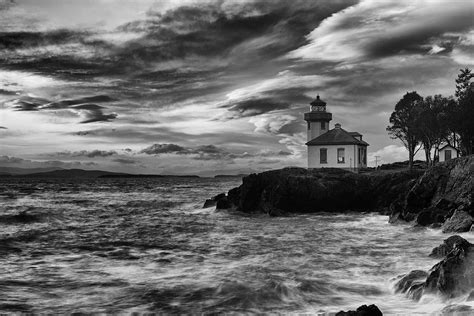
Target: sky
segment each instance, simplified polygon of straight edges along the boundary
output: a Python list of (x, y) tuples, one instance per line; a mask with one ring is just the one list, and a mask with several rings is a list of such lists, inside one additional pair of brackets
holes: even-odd
[(377, 155), (379, 164), (407, 159), (407, 153), (399, 141), (390, 139), (385, 129), (395, 104), (407, 91), (416, 91), (423, 96), (438, 94), (453, 95), (459, 69), (474, 66), (474, 2), (467, 0), (294, 0), (290, 1), (226, 0), (209, 1), (205, 0), (0, 0), (0, 166), (27, 168), (52, 167), (94, 169), (135, 173), (212, 175), (257, 172), (291, 166), (306, 167), (306, 125), (302, 115), (309, 110), (309, 103), (319, 94), (333, 115), (332, 127), (339, 122), (344, 130), (360, 132), (368, 143), (369, 166), (373, 166)]

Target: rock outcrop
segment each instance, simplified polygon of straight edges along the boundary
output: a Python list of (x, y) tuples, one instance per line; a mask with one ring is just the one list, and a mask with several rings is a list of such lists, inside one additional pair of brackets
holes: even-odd
[(293, 213), (333, 212), (387, 210), (391, 202), (404, 196), (410, 188), (410, 184), (421, 175), (421, 171), (387, 172), (376, 172), (372, 174), (356, 174), (348, 171), (337, 169), (311, 170), (300, 168), (287, 168), (252, 175), (245, 177), (241, 186), (230, 191), (225, 198), (240, 211), (248, 213), (262, 212), (272, 215), (280, 215)]
[(207, 201), (205, 205), (216, 205), (218, 209), (233, 208), (246, 213), (266, 213), (272, 216), (279, 216), (291, 213), (337, 212), (356, 211), (376, 211), (390, 215), (389, 222), (412, 222), (419, 226), (440, 227), (446, 232), (463, 232), (471, 230), (474, 214), (474, 155), (446, 161), (426, 170), (382, 170), (359, 174), (339, 169), (320, 169), (288, 168), (244, 176), (242, 185), (229, 191), (227, 195), (219, 195)]
[(403, 200), (393, 204), (391, 208), (391, 221), (399, 220), (412, 221), (421, 226), (427, 226), (438, 227), (447, 221), (446, 226), (442, 228), (446, 232), (460, 232), (469, 231), (472, 224), (472, 216), (474, 216), (474, 155), (455, 159), (444, 163), (440, 163), (433, 167), (428, 169), (416, 182), (410, 189)]
[(473, 217), (467, 212), (460, 209), (457, 209), (451, 217), (441, 226), (443, 233), (460, 232), (465, 232), (469, 231), (473, 223)]
[(337, 313), (336, 312), (336, 316), (383, 316), (383, 314), (377, 306), (372, 304), (373, 305), (366, 306), (368, 305), (363, 305), (359, 307), (358, 307), (356, 311), (341, 311)]
[(438, 293), (445, 297), (450, 298), (469, 293), (474, 287), (474, 245), (464, 240), (465, 241), (456, 243), (444, 259), (432, 267), (424, 285), (423, 290), (424, 293)]
[(395, 285), (395, 291), (405, 293), (412, 299), (419, 300), (423, 294), (437, 294), (445, 298), (452, 298), (469, 294), (474, 288), (474, 245), (459, 236), (452, 236), (445, 240), (443, 244), (433, 249), (431, 256), (439, 257), (444, 254), (444, 258), (438, 263), (432, 267), (428, 273), (420, 270), (413, 271), (401, 277)]

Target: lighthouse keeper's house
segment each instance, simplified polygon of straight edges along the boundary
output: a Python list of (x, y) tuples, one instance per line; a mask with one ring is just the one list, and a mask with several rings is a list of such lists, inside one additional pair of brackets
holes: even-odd
[(310, 103), (310, 112), (304, 114), (304, 118), (307, 122), (307, 132), (308, 168), (341, 168), (357, 172), (359, 169), (367, 167), (367, 149), (368, 143), (362, 140), (362, 135), (357, 132), (349, 132), (343, 129), (340, 124), (335, 124), (334, 128), (330, 129), (330, 123), (333, 114), (326, 111), (326, 102), (322, 101), (318, 94), (317, 99)]

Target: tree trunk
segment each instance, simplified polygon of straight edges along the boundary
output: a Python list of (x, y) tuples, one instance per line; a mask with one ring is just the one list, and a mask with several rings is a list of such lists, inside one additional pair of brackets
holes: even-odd
[(410, 145), (408, 151), (409, 149), (409, 161), (408, 166), (409, 170), (412, 170), (413, 168), (414, 153), (414, 149), (412, 145)]

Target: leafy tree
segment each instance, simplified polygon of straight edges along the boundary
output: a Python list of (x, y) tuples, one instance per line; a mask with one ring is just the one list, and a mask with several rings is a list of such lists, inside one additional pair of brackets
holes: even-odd
[(418, 130), (420, 106), (419, 103), (423, 101), (423, 98), (415, 91), (411, 92), (407, 92), (403, 97), (396, 105), (394, 111), (391, 115), (389, 121), (391, 125), (386, 128), (392, 139), (400, 139), (409, 152), (409, 168), (412, 169), (414, 157), (417, 152), (421, 147), (418, 146), (420, 142), (419, 129)]
[(457, 116), (455, 117), (456, 129), (460, 137), (462, 152), (463, 154), (468, 155), (473, 154), (474, 150), (474, 83), (470, 81), (474, 76), (469, 68), (461, 69), (457, 79), (456, 80), (456, 88), (455, 95), (458, 101)]
[[(422, 102), (417, 103), (417, 131), (425, 153), (427, 163), (430, 165), (437, 159), (439, 148), (443, 142), (448, 140), (453, 130), (452, 118), (456, 108), (456, 101), (451, 97), (444, 97), (441, 95), (427, 96)], [(433, 157), (430, 155), (434, 148)]]

